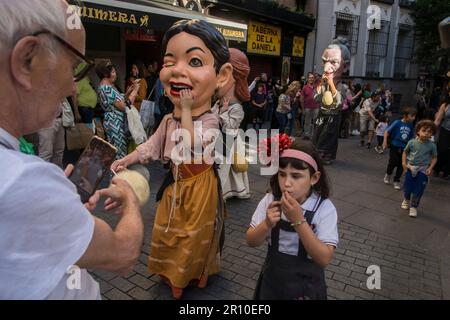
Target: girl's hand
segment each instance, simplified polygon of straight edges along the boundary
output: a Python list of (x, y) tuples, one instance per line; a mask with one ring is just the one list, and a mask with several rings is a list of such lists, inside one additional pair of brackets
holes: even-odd
[(192, 95), (192, 94), (191, 90), (187, 89), (184, 89), (180, 91), (180, 100), (181, 108), (191, 110), (194, 104), (194, 98)]
[(266, 213), (266, 222), (270, 229), (271, 228), (275, 227), (278, 222), (280, 221), (281, 217), (281, 211), (280, 206), (281, 202), (279, 201), (273, 201), (269, 206)]
[(281, 207), (283, 211), (283, 212), (290, 222), (293, 223), (304, 219), (303, 210), (297, 200), (292, 197), (289, 193), (290, 192), (285, 191), (282, 196), (281, 201)]

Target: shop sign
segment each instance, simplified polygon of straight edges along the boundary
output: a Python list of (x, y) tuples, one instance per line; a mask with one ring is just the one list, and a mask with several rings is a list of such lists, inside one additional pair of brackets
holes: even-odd
[(124, 33), (126, 42), (127, 41), (133, 41), (154, 42), (160, 42), (161, 38), (157, 35), (152, 34), (148, 34), (145, 30), (139, 29), (130, 29), (126, 28)]
[(245, 42), (247, 38), (247, 35), (245, 30), (230, 27), (218, 25), (215, 25), (216, 29), (225, 37), (223, 38), (230, 40), (243, 41)]
[(247, 52), (267, 55), (280, 56), (281, 40), (281, 28), (257, 22), (251, 21), (249, 23), (248, 29)]
[(305, 39), (304, 37), (294, 36), (293, 39), (293, 43), (292, 56), (297, 57), (304, 57), (304, 49)]
[(73, 6), (80, 17), (85, 21), (106, 23), (116, 25), (125, 26), (123, 27), (141, 28), (150, 29), (150, 22), (149, 15), (144, 13), (108, 7), (104, 6), (100, 8), (92, 5), (80, 7), (78, 6)]

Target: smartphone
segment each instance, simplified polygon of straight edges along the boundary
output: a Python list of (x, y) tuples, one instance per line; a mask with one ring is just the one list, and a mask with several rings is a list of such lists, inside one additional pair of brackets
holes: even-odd
[(115, 159), (118, 150), (113, 145), (97, 136), (93, 136), (89, 144), (83, 152), (75, 166), (73, 171), (69, 178), (76, 187), (83, 203), (86, 203), (96, 190), (100, 182), (109, 171), (112, 164)]

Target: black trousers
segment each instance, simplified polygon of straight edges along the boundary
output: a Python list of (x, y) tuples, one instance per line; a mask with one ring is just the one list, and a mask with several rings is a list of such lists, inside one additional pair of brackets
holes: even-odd
[(445, 177), (450, 174), (450, 131), (443, 129), (445, 128), (440, 128), (440, 131), (437, 145), (438, 153), (438, 161), (436, 165), (435, 169), (436, 173), (443, 172)]
[(395, 168), (396, 168), (396, 173), (394, 177), (394, 182), (399, 182), (403, 172), (402, 160), (402, 156), (404, 148), (393, 146), (391, 144), (389, 156), (389, 160), (386, 172), (389, 176), (390, 175), (392, 174)]

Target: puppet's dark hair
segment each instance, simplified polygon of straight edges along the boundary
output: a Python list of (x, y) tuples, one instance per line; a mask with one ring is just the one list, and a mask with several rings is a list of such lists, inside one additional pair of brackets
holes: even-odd
[(196, 36), (202, 40), (213, 55), (215, 62), (214, 66), (217, 74), (225, 63), (229, 62), (230, 56), (229, 50), (224, 37), (214, 26), (207, 22), (202, 20), (193, 19), (191, 20), (180, 20), (173, 24), (166, 32), (163, 38), (162, 45), (162, 54), (166, 54), (167, 45), (170, 39), (177, 34), (184, 32)]

